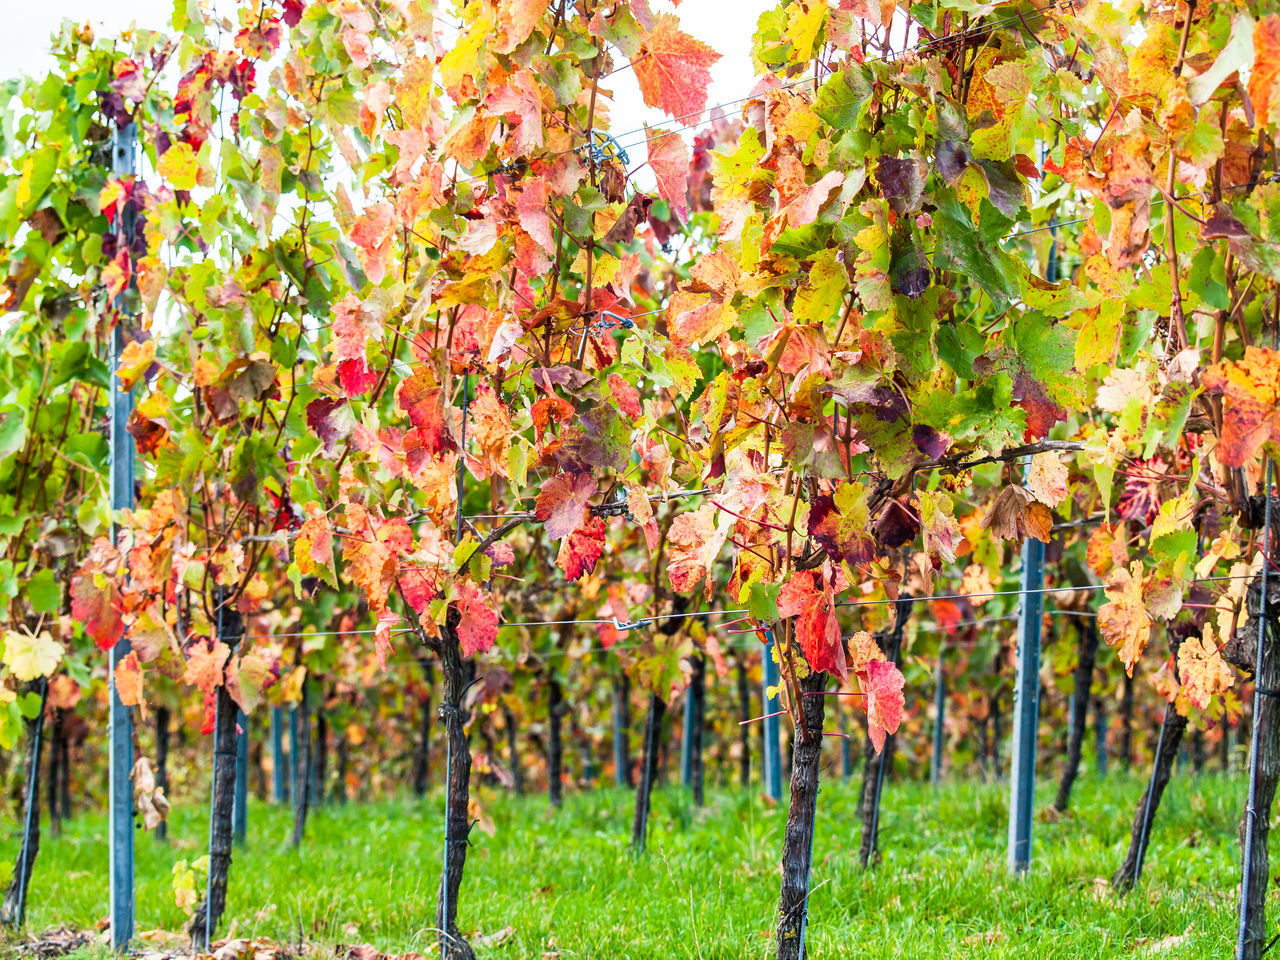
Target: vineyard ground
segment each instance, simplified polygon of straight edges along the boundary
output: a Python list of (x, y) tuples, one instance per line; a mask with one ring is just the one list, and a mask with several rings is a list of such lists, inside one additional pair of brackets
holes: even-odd
[[(1238, 876), (1237, 823), (1245, 790), (1243, 779), (1178, 773), (1161, 808), (1140, 890), (1125, 899), (1107, 893), (1104, 880), (1122, 859), (1142, 781), (1129, 776), (1083, 777), (1077, 784), (1074, 811), (1056, 822), (1037, 820), (1034, 869), (1027, 880), (1012, 880), (1005, 870), (1006, 784), (952, 783), (935, 792), (921, 784), (886, 785), (881, 866), (865, 875), (856, 868), (856, 781), (827, 781), (820, 800), (808, 942), (812, 958), (1104, 958), (1155, 955), (1172, 958), (1219, 958), (1230, 954)], [(784, 810), (741, 792), (711, 790), (707, 809), (695, 811), (678, 787), (656, 792), (649, 853), (635, 860), (627, 847), (632, 795), (621, 791), (570, 792), (560, 812), (549, 811), (544, 796), (514, 797), (482, 791), (497, 832), (491, 837), (476, 830), (463, 890), (460, 925), (478, 936), (506, 931), (498, 945), (477, 944), (478, 957), (763, 958), (770, 953)], [(441, 798), (327, 807), (314, 811), (302, 850), (288, 850), (289, 811), (257, 802), (251, 806), (250, 846), (234, 855), (227, 918), (234, 918), (233, 935), (321, 945), (372, 943), (383, 951), (434, 954), (430, 927), (440, 856)], [(58, 840), (45, 833), (29, 904), (30, 931), (62, 923), (92, 927), (107, 913), (105, 817), (87, 814), (72, 821)], [(179, 930), (185, 920), (170, 889), (173, 864), (199, 857), (207, 841), (207, 821), (196, 802), (175, 809), (167, 846), (138, 834), (138, 928)], [(1038, 792), (1038, 809), (1050, 803), (1053, 786), (1045, 781)], [(106, 949), (88, 946), (78, 956), (101, 959)]]

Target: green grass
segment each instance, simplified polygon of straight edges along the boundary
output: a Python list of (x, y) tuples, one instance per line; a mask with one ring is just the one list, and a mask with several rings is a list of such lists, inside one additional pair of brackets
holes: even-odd
[[(1121, 776), (1080, 779), (1071, 815), (1035, 826), (1033, 870), (1025, 880), (1005, 872), (1006, 786), (956, 783), (934, 793), (926, 785), (893, 783), (886, 786), (881, 866), (865, 874), (856, 867), (855, 781), (828, 781), (820, 798), (808, 940), (811, 958), (1099, 958), (1143, 956), (1153, 941), (1186, 936), (1158, 950), (1160, 957), (1222, 958), (1231, 952), (1238, 864), (1236, 826), (1244, 792), (1243, 780), (1177, 775), (1161, 807), (1141, 889), (1121, 899), (1101, 887), (1123, 857), (1141, 781)], [(717, 791), (705, 810), (693, 810), (680, 789), (656, 794), (648, 854), (635, 858), (627, 848), (632, 796), (614, 789), (567, 795), (563, 809), (552, 813), (541, 795), (520, 800), (486, 790), (482, 796), (497, 828), (492, 838), (476, 830), (462, 894), (459, 926), (470, 934), (490, 934), (510, 925), (514, 932), (501, 945), (478, 950), (480, 957), (762, 958), (770, 955), (784, 809), (771, 809), (755, 795)], [(286, 848), (289, 811), (262, 804), (251, 805), (249, 847), (234, 856), (227, 919), (236, 935), (331, 944), (369, 942), (386, 951), (431, 953), (434, 894), (440, 867), (441, 799), (324, 807), (314, 813), (301, 851)], [(36, 931), (55, 924), (94, 925), (105, 916), (107, 899), (105, 818), (94, 815), (77, 818), (57, 841), (45, 837), (32, 888), (28, 927)], [(207, 815), (191, 803), (174, 812), (169, 845), (137, 835), (137, 929), (180, 929), (184, 919), (171, 894), (171, 865), (204, 852)], [(1052, 785), (1041, 784), (1039, 807), (1049, 803)]]

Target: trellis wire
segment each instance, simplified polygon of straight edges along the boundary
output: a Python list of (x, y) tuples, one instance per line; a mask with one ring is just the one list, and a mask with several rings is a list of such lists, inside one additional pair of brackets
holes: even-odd
[[(279, 639), (305, 637), (324, 637), (374, 634), (376, 629), (281, 632), (274, 633), (246, 634), (244, 639)], [(586, 618), (550, 621), (522, 621), (497, 624), (497, 629), (524, 627), (575, 625), (616, 625), (614, 618)], [(636, 627), (667, 620), (749, 613), (746, 608), (735, 609), (699, 611), (643, 617), (631, 622)], [(943, 600), (987, 598), (1006, 596), (1020, 596), (1024, 590), (948, 594), (916, 598), (920, 602)], [(1088, 592), (1107, 589), (1106, 583), (1037, 588), (1026, 593), (1061, 593)], [(898, 602), (891, 599), (839, 601), (836, 606), (857, 606), (886, 605)], [(1215, 582), (1254, 579), (1253, 575), (1226, 575), (1211, 577), (1195, 578), (1188, 582)], [(1089, 617), (1089, 613), (1061, 610), (1053, 610), (1047, 612)], [(963, 622), (956, 625), (965, 625), (997, 619), (1010, 619), (1013, 615)], [(405, 629), (391, 632), (393, 636), (411, 635), (416, 631)], [(618, 649), (616, 644), (607, 649)]]

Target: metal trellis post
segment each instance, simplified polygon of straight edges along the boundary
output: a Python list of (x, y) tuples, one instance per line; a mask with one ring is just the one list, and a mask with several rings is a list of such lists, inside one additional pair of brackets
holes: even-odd
[(1096, 771), (1099, 776), (1105, 776), (1107, 772), (1107, 763), (1108, 759), (1106, 742), (1108, 729), (1107, 714), (1100, 704), (1095, 706), (1095, 719), (1097, 743), (1096, 764)]
[(278, 706), (272, 706), (270, 712), (270, 724), (273, 790), (273, 798), (276, 803), (286, 802), (288, 795), (287, 787), (288, 783), (284, 755), (284, 730), (283, 709)]
[(694, 738), (695, 708), (692, 682), (686, 691), (683, 715), (681, 750), (681, 786), (687, 788), (692, 786), (694, 760), (692, 747)]
[(1039, 697), (1039, 673), (1040, 661), (1044, 543), (1029, 537), (1024, 543), (1022, 553), (1022, 593), (1019, 606), (1017, 673), (1015, 688), (1008, 841), (1008, 867), (1014, 873), (1025, 873), (1029, 867), (1031, 854), (1031, 834), (1034, 810), (1034, 796)]
[[(114, 680), (116, 666), (131, 650), (130, 638), (123, 636), (111, 650), (109, 682), (109, 884), (110, 943), (113, 950), (124, 951), (134, 934), (134, 803), (132, 780), (133, 755), (131, 710), (121, 702)], [(127, 426), (133, 403), (132, 391), (122, 391), (116, 373), (125, 344), (125, 332), (118, 320), (112, 333), (112, 364), (109, 393), (110, 502), (113, 511), (134, 507), (135, 446)], [(112, 147), (112, 174), (117, 177), (132, 175), (136, 167), (136, 129), (131, 124), (115, 130)], [(133, 232), (134, 212), (127, 210), (121, 213), (120, 241), (128, 244)]]
[(626, 743), (624, 739), (629, 735), (622, 722), (622, 704), (619, 697), (615, 695), (613, 707), (613, 744), (615, 771), (615, 785), (620, 788), (626, 786), (628, 782), (628, 773), (626, 759)]
[(772, 652), (774, 637), (772, 630), (766, 630), (767, 639), (763, 651), (763, 698), (765, 718), (762, 722), (764, 738), (764, 787), (766, 795), (775, 800), (780, 800), (782, 792), (781, 773), (780, 724), (776, 714), (780, 708), (778, 696), (769, 696), (769, 687), (777, 687), (780, 682), (778, 664), (773, 660)]
[(247, 789), (249, 754), (249, 717), (243, 710), (237, 710), (237, 724), (235, 766), (235, 779), (233, 799), (233, 839), (236, 844), (244, 845), (247, 834)]
[(930, 773), (930, 784), (935, 787), (940, 784), (943, 758), (945, 709), (946, 705), (946, 684), (944, 670), (944, 647), (940, 645), (936, 662), (934, 703), (935, 709), (935, 722), (932, 737), (932, 755)]
[(297, 705), (292, 705), (289, 711), (289, 717), (290, 773), (289, 780), (291, 785), (296, 786), (298, 779), (298, 767), (300, 760), (301, 738), (300, 720)]

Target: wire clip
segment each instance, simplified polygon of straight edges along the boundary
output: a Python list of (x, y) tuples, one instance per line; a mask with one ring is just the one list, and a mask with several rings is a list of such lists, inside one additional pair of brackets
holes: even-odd
[(616, 616), (612, 619), (612, 623), (615, 629), (622, 632), (630, 631), (647, 625), (648, 621), (644, 620), (628, 621), (620, 621)]

